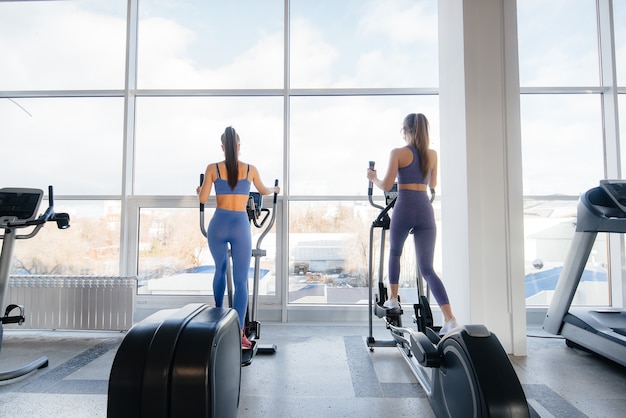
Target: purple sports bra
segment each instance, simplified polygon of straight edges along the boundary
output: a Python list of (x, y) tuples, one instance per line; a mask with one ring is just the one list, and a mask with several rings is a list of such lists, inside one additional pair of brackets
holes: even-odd
[(218, 178), (214, 182), (216, 195), (249, 195), (251, 186), (248, 176), (250, 170), (250, 166), (248, 165), (246, 176), (244, 179), (239, 179), (234, 189), (230, 187), (227, 180), (221, 178), (219, 168), (219, 166), (216, 162), (216, 166)]
[(407, 166), (399, 168), (397, 175), (398, 184), (428, 184), (430, 177), (431, 171), (429, 171), (427, 178), (423, 178), (421, 167), (421, 161), (415, 147), (410, 145), (406, 146), (412, 151), (413, 155), (413, 161)]

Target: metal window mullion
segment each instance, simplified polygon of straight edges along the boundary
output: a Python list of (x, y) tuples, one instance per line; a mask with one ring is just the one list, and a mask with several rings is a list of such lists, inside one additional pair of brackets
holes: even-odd
[(129, 201), (130, 197), (134, 194), (135, 132), (135, 108), (136, 104), (135, 93), (137, 85), (137, 51), (138, 29), (138, 0), (128, 0), (127, 17), (125, 80), (124, 99), (123, 156), (122, 179), (121, 217), (120, 240), (120, 263), (119, 270), (121, 276), (133, 276), (137, 274), (137, 264), (138, 232), (136, 227), (137, 208), (133, 208)]
[(605, 177), (610, 178), (621, 178), (619, 133), (618, 110), (618, 100), (615, 50), (612, 0), (597, 0), (598, 27), (599, 59), (602, 94), (602, 119), (605, 165)]
[(281, 312), (281, 322), (288, 322), (288, 312), (287, 308), (289, 289), (289, 259), (288, 254), (289, 248), (288, 244), (289, 236), (289, 197), (290, 144), (290, 0), (284, 0), (284, 59), (283, 66), (284, 70), (283, 101), (283, 183), (281, 187), (282, 196), (281, 205), (279, 212), (281, 221), (277, 233), (276, 274), (279, 279), (275, 280), (276, 294), (280, 295), (279, 304)]
[[(621, 179), (621, 157), (619, 133), (618, 100), (613, 15), (613, 7), (612, 0), (596, 0), (597, 7), (599, 54), (600, 75), (603, 92), (601, 96), (605, 178)], [(623, 267), (626, 261), (624, 257), (624, 234), (607, 234), (608, 270), (610, 281), (609, 298), (610, 305), (624, 307), (625, 291), (624, 280), (626, 276)]]

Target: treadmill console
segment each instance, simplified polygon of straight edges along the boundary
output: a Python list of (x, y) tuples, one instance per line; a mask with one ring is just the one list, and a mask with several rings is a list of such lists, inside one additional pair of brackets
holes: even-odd
[(43, 191), (38, 189), (6, 188), (0, 189), (0, 226), (5, 226), (9, 224), (22, 223), (35, 219), (41, 201), (43, 196)]
[(600, 180), (600, 186), (621, 210), (626, 213), (626, 180)]

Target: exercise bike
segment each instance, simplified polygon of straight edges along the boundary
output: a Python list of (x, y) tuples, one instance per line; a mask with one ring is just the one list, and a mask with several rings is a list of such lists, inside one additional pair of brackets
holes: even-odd
[[(389, 192), (385, 193), (385, 207), (375, 204), (372, 197), (373, 186), (371, 181), (368, 188), (368, 198), (371, 205), (382, 210), (370, 227), (368, 283), (369, 281), (369, 333), (367, 344), (371, 352), (376, 347), (397, 347), (424, 391), (434, 412), (437, 417), (525, 417), (538, 416), (527, 403), (522, 387), (506, 353), (495, 335), (482, 325), (467, 325), (459, 327), (441, 338), (438, 334), (440, 327), (435, 327), (428, 297), (423, 291), (423, 280), (418, 267), (417, 276), (418, 301), (413, 306), (414, 311), (413, 320), (417, 330), (402, 325), (403, 308), (387, 309), (383, 305), (387, 298), (387, 290), (383, 281), (385, 235), (390, 226), (390, 212), (397, 198), (397, 185)], [(378, 294), (373, 295), (373, 253), (375, 229), (380, 229), (380, 251), (378, 269)], [(373, 315), (383, 319), (391, 335), (392, 340), (377, 340), (373, 335)], [(370, 168), (374, 168), (374, 162), (370, 162)]]
[[(0, 228), (4, 229), (0, 237), (3, 241), (0, 259), (0, 307), (4, 306), (5, 299), (8, 289), (14, 244), (16, 239), (28, 239), (34, 237), (39, 232), (46, 222), (52, 221), (56, 222), (59, 229), (68, 229), (70, 217), (67, 213), (55, 213), (53, 201), (53, 187), (49, 186), (48, 194), (49, 206), (44, 213), (37, 217), (37, 212), (43, 197), (43, 191), (38, 189), (22, 188), (0, 188)], [(25, 320), (25, 309), (22, 305), (11, 304), (6, 307), (4, 316), (0, 318), (0, 350), (2, 343), (4, 324), (15, 324), (22, 325)], [(21, 377), (34, 371), (48, 366), (48, 360), (45, 356), (40, 358), (22, 367), (12, 370), (0, 372), (0, 382)], [(31, 228), (30, 232), (18, 235), (17, 229)]]
[[(257, 353), (268, 354), (275, 354), (278, 347), (274, 344), (258, 344), (261, 334), (261, 323), (257, 320), (258, 312), (259, 283), (260, 279), (260, 260), (267, 254), (266, 250), (261, 248), (262, 241), (269, 232), (275, 223), (277, 202), (277, 194), (274, 192), (272, 209), (264, 208), (261, 194), (257, 192), (250, 192), (246, 209), (249, 221), (257, 228), (264, 228), (256, 243), (256, 247), (252, 249), (252, 256), (254, 260), (254, 272), (252, 297), (249, 302), (244, 323), (244, 332), (247, 338), (251, 341), (252, 345), (250, 349), (242, 349), (242, 366), (249, 366)], [(233, 281), (230, 262), (228, 262), (226, 276), (228, 304), (232, 308)], [(200, 213), (200, 228), (203, 235), (207, 238), (207, 231), (205, 226), (204, 203), (199, 205)], [(204, 180), (204, 174), (200, 174), (200, 186)], [(275, 180), (275, 186), (278, 186), (278, 180)]]

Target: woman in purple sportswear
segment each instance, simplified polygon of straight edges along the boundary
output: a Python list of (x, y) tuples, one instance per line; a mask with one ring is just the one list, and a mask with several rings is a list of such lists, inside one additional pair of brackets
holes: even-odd
[(400, 307), (398, 300), (398, 286), (400, 271), (400, 259), (405, 241), (410, 231), (413, 230), (417, 263), (424, 278), (427, 282), (443, 314), (444, 322), (440, 334), (444, 335), (458, 326), (453, 314), (445, 287), (433, 267), (436, 232), (436, 227), (433, 209), (427, 191), (430, 186), (433, 191), (437, 183), (437, 152), (429, 148), (429, 124), (427, 118), (421, 113), (412, 113), (405, 117), (402, 130), (407, 146), (391, 150), (387, 171), (383, 179), (379, 180), (375, 169), (368, 169), (367, 178), (383, 191), (389, 191), (394, 184), (397, 176), (398, 196), (394, 208), (390, 226), (390, 243), (389, 276), (391, 295), (383, 306), (389, 309), (396, 309)]

